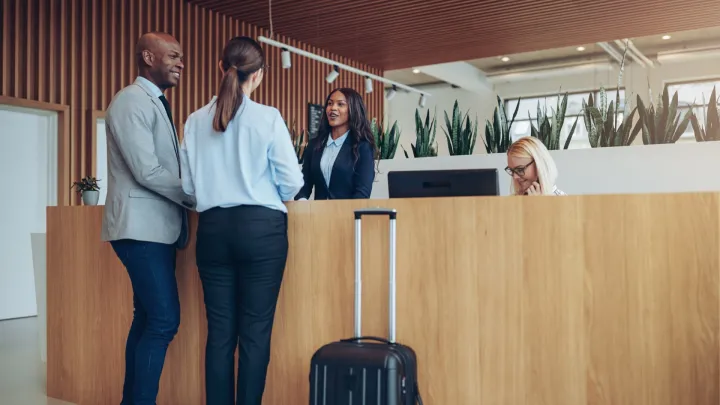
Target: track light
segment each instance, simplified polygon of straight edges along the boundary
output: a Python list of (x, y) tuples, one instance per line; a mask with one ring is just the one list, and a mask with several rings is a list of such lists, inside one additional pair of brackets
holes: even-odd
[(327, 75), (326, 79), (327, 83), (332, 83), (338, 78), (339, 74), (339, 70), (337, 66), (334, 66), (332, 71)]
[(336, 72), (329, 75), (326, 79), (330, 79), (335, 80), (338, 74), (339, 69), (371, 79), (371, 80), (393, 86), (397, 89), (401, 89), (406, 91), (421, 94), (425, 94), (428, 98), (431, 94), (413, 87), (391, 80), (373, 73), (356, 68), (351, 66), (301, 49), (263, 36), (258, 36), (258, 41), (290, 52), (334, 67)]
[(397, 91), (396, 87), (394, 84), (391, 89), (388, 90), (386, 94), (386, 98), (388, 101), (390, 100), (396, 95)]
[(367, 77), (365, 79), (365, 89), (366, 93), (372, 93), (373, 89), (373, 84), (371, 78)]
[(287, 49), (283, 48), (281, 53), (282, 67), (285, 69), (289, 69), (291, 66), (291, 55), (289, 51)]
[(424, 108), (426, 104), (426, 96), (423, 94), (422, 93), (419, 100), (419, 104), (420, 108)]

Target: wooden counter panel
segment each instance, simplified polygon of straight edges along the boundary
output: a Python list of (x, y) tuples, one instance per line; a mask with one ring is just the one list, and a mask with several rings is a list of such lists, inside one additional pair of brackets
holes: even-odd
[[(720, 206), (717, 194), (628, 195), (624, 196), (574, 196), (559, 198), (477, 198), (311, 202), (290, 203), (290, 251), (273, 334), (273, 347), (265, 405), (307, 404), (310, 357), (320, 345), (352, 335), (354, 242), (353, 208), (380, 205), (398, 209), (398, 339), (412, 346), (418, 353), (421, 388), (426, 404), (611, 405), (717, 405), (720, 401)], [(65, 207), (48, 209), (48, 389), (49, 395), (83, 404), (118, 403), (121, 394), (124, 343), (131, 318), (131, 292), (125, 271), (108, 244), (100, 242), (101, 207)], [(162, 382), (159, 405), (203, 404), (206, 325), (201, 285), (195, 268), (194, 234), (191, 247), (180, 253), (177, 272), (181, 299), (181, 328), (169, 351)], [(387, 332), (387, 289), (388, 229), (386, 217), (363, 218), (363, 334), (384, 336)]]

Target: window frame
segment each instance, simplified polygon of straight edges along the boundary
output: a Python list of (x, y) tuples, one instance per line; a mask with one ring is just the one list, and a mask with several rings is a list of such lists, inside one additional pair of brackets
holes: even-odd
[[(720, 94), (720, 76), (706, 76), (706, 77), (682, 80), (667, 80), (663, 81), (663, 91), (668, 91), (669, 96), (672, 97), (670, 93), (669, 87), (672, 86), (695, 85), (713, 82), (719, 84), (716, 88), (716, 95)], [(678, 142), (695, 142), (695, 136), (691, 125), (689, 123), (686, 131), (682, 134), (678, 140)], [(689, 109), (696, 107), (704, 108), (710, 104), (696, 104), (688, 106), (683, 106), (679, 101), (677, 111), (683, 114)], [(706, 121), (704, 116), (697, 118), (701, 121), (701, 125), (704, 126)], [(654, 105), (657, 101), (657, 98), (651, 101)], [(720, 101), (717, 106), (720, 108)], [(702, 103), (702, 99), (698, 101)]]

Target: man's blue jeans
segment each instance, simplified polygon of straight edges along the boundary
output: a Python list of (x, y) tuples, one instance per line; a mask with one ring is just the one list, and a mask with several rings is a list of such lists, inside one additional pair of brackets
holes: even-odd
[(122, 405), (155, 405), (167, 349), (178, 330), (180, 319), (180, 310), (176, 277), (175, 278), (176, 250), (175, 245), (129, 240), (111, 241), (112, 247), (126, 268), (129, 275), (133, 290), (134, 315), (131, 327), (127, 338), (125, 360), (126, 365)]

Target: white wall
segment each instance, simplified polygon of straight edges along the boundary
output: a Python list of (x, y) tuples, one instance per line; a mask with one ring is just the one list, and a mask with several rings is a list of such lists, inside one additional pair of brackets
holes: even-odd
[[(444, 133), (441, 128), (445, 128), (443, 111), (447, 110), (451, 115), (453, 103), (457, 99), (463, 112), (469, 110), (471, 118), (478, 117), (479, 136), (484, 136), (485, 120), (491, 119), (498, 94), (504, 99), (558, 94), (560, 90), (569, 92), (590, 91), (598, 89), (603, 85), (607, 88), (617, 87), (618, 72), (617, 65), (609, 68), (578, 69), (577, 73), (532, 75), (526, 74), (510, 76), (500, 80), (493, 79), (493, 90), (482, 93), (472, 93), (462, 89), (454, 89), (448, 85), (439, 85), (423, 86), (422, 89), (432, 94), (427, 100), (426, 108), (421, 110), (423, 117), (429, 107), (433, 111), (436, 107), (439, 126), (437, 136), (440, 156), (447, 155), (447, 149)], [(666, 83), (720, 78), (720, 56), (711, 56), (700, 59), (668, 61), (656, 68), (646, 69), (632, 63), (626, 65), (623, 77), (623, 82), (628, 100), (632, 100), (632, 106), (636, 105), (636, 96), (640, 95), (644, 103), (648, 101), (648, 80), (652, 90), (653, 104), (662, 92)], [(418, 96), (414, 93), (405, 93), (399, 91), (393, 99), (385, 102), (386, 117), (385, 121), (390, 124), (397, 119), (402, 131), (401, 144), (410, 152), (409, 145), (415, 141), (415, 128), (414, 113), (418, 105)], [(477, 139), (475, 154), (484, 154), (485, 150), (481, 139)], [(405, 158), (399, 147), (395, 158)], [(641, 136), (638, 136), (634, 144), (642, 144)], [(584, 125), (581, 118), (578, 122), (578, 126)]]
[[(592, 194), (617, 194), (720, 191), (720, 147), (720, 142), (691, 143), (588, 149), (575, 149), (551, 151), (559, 172), (557, 186), (566, 193), (575, 195)], [(371, 198), (388, 198), (387, 175), (388, 171), (415, 170), (435, 170), (485, 168), (498, 168), (500, 195), (509, 195), (510, 177), (503, 171), (507, 164), (505, 154), (479, 154), (470, 156), (443, 156), (432, 158), (420, 158), (384, 160), (379, 163), (379, 174), (373, 186)]]
[(0, 290), (0, 319), (7, 319), (37, 315), (37, 309), (31, 240), (31, 233), (46, 233), (46, 206), (57, 204), (57, 114), (36, 110), (22, 109), (0, 106), (0, 170), (0, 188), (3, 192), (0, 201)]

